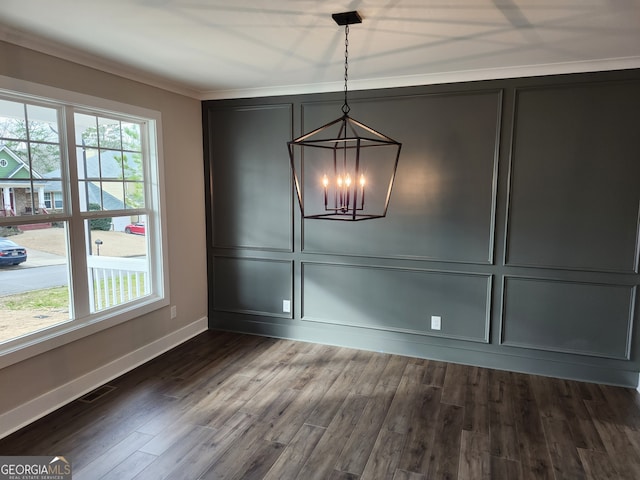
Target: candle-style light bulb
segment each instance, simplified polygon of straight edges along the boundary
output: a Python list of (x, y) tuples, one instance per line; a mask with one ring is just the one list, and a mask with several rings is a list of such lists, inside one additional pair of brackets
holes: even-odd
[(324, 174), (322, 181), (324, 188), (324, 204), (325, 210), (326, 210), (328, 202), (328, 188), (329, 180), (326, 174)]
[(343, 181), (341, 176), (338, 176), (337, 181), (337, 183), (338, 187), (342, 187)]
[(346, 194), (346, 206), (345, 204), (346, 209), (349, 209), (350, 205), (351, 193), (350, 187), (351, 183), (351, 179), (350, 174), (347, 173), (346, 178), (345, 176)]
[(364, 175), (362, 174), (361, 173), (360, 180), (360, 186), (363, 187), (364, 187), (366, 182), (365, 179)]
[(361, 189), (360, 202), (361, 204), (359, 208), (364, 209), (365, 188), (365, 183), (366, 183), (364, 175), (362, 174), (360, 178), (360, 185)]

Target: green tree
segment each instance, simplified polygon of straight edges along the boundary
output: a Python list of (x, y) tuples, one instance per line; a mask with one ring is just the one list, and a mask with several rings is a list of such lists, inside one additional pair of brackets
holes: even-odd
[(59, 137), (56, 128), (47, 122), (29, 122), (29, 129), (27, 133), (27, 125), (24, 119), (0, 117), (0, 145), (4, 144), (26, 164), (29, 165), (29, 148), (31, 152), (31, 169), (40, 174), (46, 174), (53, 171), (59, 171), (61, 167)]
[[(90, 230), (108, 231), (111, 230), (112, 221), (112, 217), (106, 217), (102, 218), (90, 219)], [(101, 205), (94, 203), (89, 203), (89, 211), (98, 211), (102, 210)]]

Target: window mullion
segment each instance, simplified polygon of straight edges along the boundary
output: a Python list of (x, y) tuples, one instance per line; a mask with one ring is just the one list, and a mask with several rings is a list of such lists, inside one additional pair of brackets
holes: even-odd
[(71, 268), (70, 287), (72, 294), (74, 314), (73, 318), (79, 319), (86, 318), (90, 313), (89, 284), (87, 262), (87, 250), (84, 229), (84, 221), (80, 213), (80, 190), (78, 176), (75, 130), (74, 112), (73, 108), (67, 107), (65, 111), (65, 134), (63, 139), (67, 160), (63, 167), (63, 183), (67, 188), (66, 196), (70, 211), (69, 227), (68, 231), (70, 268)]

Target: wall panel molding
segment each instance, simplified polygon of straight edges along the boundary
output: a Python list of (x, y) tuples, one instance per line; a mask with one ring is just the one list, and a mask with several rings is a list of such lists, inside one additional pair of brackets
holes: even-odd
[(635, 309), (637, 285), (621, 285), (560, 280), (549, 278), (514, 276), (504, 276), (502, 284), (502, 301), (500, 315), (500, 337), (502, 345), (515, 347), (624, 360), (630, 359), (631, 337)]
[[(381, 230), (374, 222), (358, 222), (346, 225), (342, 222), (322, 222), (301, 219), (302, 249), (304, 253), (436, 261), (458, 263), (493, 264), (494, 253), (502, 95), (501, 88), (484, 91), (462, 91), (353, 100), (352, 116), (403, 143), (396, 179), (387, 217), (376, 222), (387, 227)], [(337, 110), (337, 101), (300, 103), (302, 128), (312, 128), (332, 119)], [(376, 241), (363, 244), (358, 239), (376, 237)], [(412, 242), (405, 241), (410, 235)]]
[[(217, 241), (208, 228), (211, 327), (386, 351), (429, 358), (549, 375), (636, 386), (640, 369), (639, 299), (640, 275), (640, 171), (637, 114), (640, 109), (640, 74), (640, 70), (497, 80), (492, 81), (351, 92), (352, 117), (403, 143), (388, 214), (384, 219), (356, 223), (301, 219), (293, 189), (286, 142), (337, 117), (344, 97), (339, 92), (279, 97), (210, 101), (202, 103), (206, 130), (205, 153), (213, 144), (219, 153), (232, 152), (216, 180), (209, 182), (208, 224), (217, 227)], [(257, 124), (279, 152), (262, 163), (260, 147), (245, 148), (248, 137), (230, 126)], [(268, 179), (260, 194), (278, 207), (259, 214), (251, 211), (249, 198), (262, 166)], [(291, 295), (293, 314), (279, 312), (283, 296)], [(430, 330), (430, 315), (442, 316), (442, 331)], [(221, 125), (207, 125), (211, 110)], [(240, 209), (235, 219), (226, 212)]]
[(504, 263), (509, 266), (599, 272), (638, 273), (640, 249), (640, 195), (636, 179), (640, 177), (640, 166), (636, 153), (640, 147), (637, 131), (633, 125), (640, 106), (640, 81), (612, 81), (516, 88), (511, 136)]
[(232, 249), (238, 248), (262, 251), (293, 252), (293, 214), (292, 177), (287, 157), (286, 142), (292, 138), (293, 118), (293, 106), (290, 102), (281, 104), (227, 106), (209, 109), (209, 148), (213, 190), (211, 210), (213, 214), (212, 247)]
[[(301, 321), (355, 326), (381, 330), (488, 343), (490, 326), (492, 275), (431, 270), (406, 269), (389, 267), (302, 262), (302, 303)], [(442, 330), (434, 330), (430, 328), (431, 315), (442, 316)]]
[[(293, 262), (288, 260), (277, 260), (273, 259), (217, 256), (214, 260), (214, 274), (213, 303), (215, 311), (229, 312), (253, 315), (262, 315), (289, 319), (293, 318)], [(289, 300), (291, 305), (290, 312), (283, 312), (282, 300)]]

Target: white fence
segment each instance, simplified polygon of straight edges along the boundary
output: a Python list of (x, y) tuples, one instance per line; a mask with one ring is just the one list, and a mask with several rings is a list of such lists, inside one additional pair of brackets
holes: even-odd
[(148, 262), (147, 258), (130, 258), (99, 256), (92, 255), (87, 257), (87, 264), (89, 272), (89, 277), (93, 283), (93, 295), (90, 295), (91, 311), (97, 311), (122, 304), (145, 295), (149, 293)]

